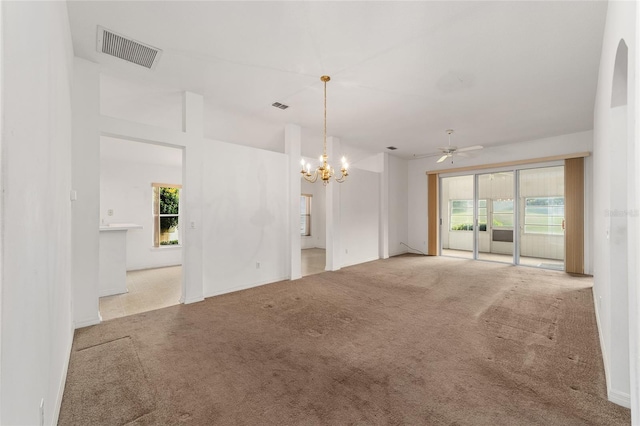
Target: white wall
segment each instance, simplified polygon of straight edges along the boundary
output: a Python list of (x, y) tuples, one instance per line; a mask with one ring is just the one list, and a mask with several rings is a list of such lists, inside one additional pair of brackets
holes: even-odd
[(2, 107), (3, 111), (2, 154), (3, 169), (2, 196), (4, 231), (3, 237), (1, 348), (0, 390), (2, 411), (0, 415), (0, 423), (4, 425), (40, 425), (39, 405), (44, 398), (44, 424), (54, 424), (57, 420), (57, 411), (61, 400), (73, 331), (71, 308), (71, 201), (71, 101), (70, 97), (73, 56), (65, 2), (2, 2), (3, 27), (2, 32), (3, 53)]
[[(457, 159), (453, 166), (446, 162), (438, 164), (435, 158), (424, 158), (409, 161), (409, 189), (408, 212), (409, 245), (424, 252), (427, 250), (427, 225), (428, 221), (427, 210), (427, 171), (442, 170), (454, 167), (462, 167), (489, 164), (583, 152), (590, 152), (593, 148), (593, 131), (577, 133), (490, 148), (486, 148), (479, 152), (472, 158)], [(590, 257), (589, 251), (593, 246), (590, 241), (585, 241), (585, 259)], [(585, 190), (590, 189), (589, 185), (585, 185)], [(591, 228), (591, 223), (587, 223), (587, 227)], [(589, 269), (584, 273), (593, 273)], [(592, 178), (587, 175), (586, 179)]]
[[(172, 246), (153, 248), (153, 237), (154, 227), (151, 207), (153, 202), (152, 183), (182, 184), (182, 168), (165, 165), (113, 160), (102, 158), (100, 164), (100, 216), (105, 224), (114, 223), (133, 223), (142, 225), (144, 229), (135, 229), (127, 231), (126, 256), (126, 264), (127, 270), (134, 270), (161, 267), (181, 264), (182, 260), (181, 248)], [(114, 215), (108, 216), (108, 210), (112, 210)], [(182, 223), (181, 228), (187, 225)]]
[(301, 245), (302, 249), (315, 248), (325, 248), (326, 240), (326, 189), (320, 182), (312, 183), (302, 180), (301, 183), (301, 194), (312, 194), (311, 223), (311, 236), (301, 236)]
[[(288, 224), (288, 159), (286, 155), (217, 141), (206, 140), (203, 153), (203, 200), (202, 209), (205, 220), (203, 224), (203, 271), (205, 296), (211, 296), (288, 278), (287, 264)], [(298, 216), (292, 220), (299, 221)]]
[[(640, 237), (638, 233), (637, 175), (638, 161), (635, 111), (636, 107), (635, 89), (637, 70), (635, 53), (637, 49), (636, 26), (636, 2), (610, 1), (608, 7), (595, 104), (594, 129), (593, 229), (594, 263), (594, 294), (607, 380), (608, 399), (620, 404), (632, 407), (633, 424), (640, 424), (640, 405), (638, 393), (637, 305), (633, 305), (638, 285), (635, 265), (640, 260), (636, 242)], [(612, 106), (612, 87), (617, 48), (622, 39), (628, 47), (627, 86), (627, 104), (620, 106)], [(629, 344), (631, 334), (633, 345)]]
[(73, 127), (72, 132), (71, 163), (72, 188), (77, 194), (77, 199), (72, 205), (72, 242), (72, 272), (74, 320), (76, 328), (97, 324), (100, 320), (98, 308), (99, 282), (99, 167), (100, 150), (98, 113), (99, 109), (99, 69), (97, 64), (78, 58), (74, 58), (72, 97), (72, 115)]
[(148, 81), (140, 80), (136, 81), (123, 79), (117, 76), (103, 73), (100, 77), (100, 114), (106, 116), (127, 120), (162, 128), (182, 131), (182, 94), (180, 90), (167, 88)]
[[(379, 259), (379, 211), (380, 189), (380, 174), (363, 170), (353, 170), (347, 182), (340, 185), (340, 237), (341, 245), (340, 258), (342, 267)], [(330, 185), (337, 184), (333, 181)]]
[(388, 168), (389, 183), (387, 199), (388, 205), (388, 251), (390, 256), (399, 255), (408, 251), (407, 247), (400, 244), (401, 242), (408, 245), (408, 160), (389, 155), (387, 164)]

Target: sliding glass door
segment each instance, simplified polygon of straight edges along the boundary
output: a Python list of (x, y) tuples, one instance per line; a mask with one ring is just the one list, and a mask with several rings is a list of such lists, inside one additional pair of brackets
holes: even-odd
[(564, 165), (514, 170), (501, 170), (492, 172), (440, 178), (440, 238), (442, 255), (509, 263), (553, 269), (564, 269)]
[(510, 263), (514, 263), (514, 224), (515, 220), (514, 193), (514, 171), (507, 171), (477, 175), (478, 213), (478, 259)]
[(565, 209), (564, 186), (564, 166), (520, 170), (519, 185), (520, 224), (519, 229), (520, 251), (520, 264), (545, 268), (564, 270), (564, 255)]
[(441, 197), (440, 207), (441, 227), (441, 254), (446, 255), (474, 259), (474, 234), (473, 230), (474, 216), (474, 175), (468, 175), (446, 178), (442, 178), (440, 191)]

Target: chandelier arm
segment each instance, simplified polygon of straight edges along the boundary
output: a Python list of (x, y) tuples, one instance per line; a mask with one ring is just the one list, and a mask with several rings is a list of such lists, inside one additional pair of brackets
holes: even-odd
[(318, 175), (318, 170), (316, 169), (312, 174), (310, 173), (302, 173), (302, 175), (306, 181), (311, 182), (309, 183), (314, 183), (317, 181)]
[(348, 172), (345, 170), (341, 170), (341, 174), (340, 177), (335, 177), (336, 182), (341, 183), (345, 182), (348, 176)]

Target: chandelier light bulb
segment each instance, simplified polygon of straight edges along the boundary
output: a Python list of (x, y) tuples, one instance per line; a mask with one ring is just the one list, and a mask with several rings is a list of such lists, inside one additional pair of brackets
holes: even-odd
[(305, 161), (303, 157), (301, 160), (301, 164), (304, 168), (305, 164)]

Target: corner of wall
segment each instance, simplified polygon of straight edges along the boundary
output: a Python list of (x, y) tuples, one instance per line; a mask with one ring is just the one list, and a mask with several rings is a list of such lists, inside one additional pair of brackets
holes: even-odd
[(70, 333), (71, 338), (69, 340), (67, 344), (67, 348), (65, 350), (65, 362), (63, 363), (62, 376), (62, 380), (61, 380), (58, 388), (58, 392), (55, 403), (53, 417), (53, 424), (57, 425), (62, 404), (62, 400), (64, 395), (64, 390), (66, 385), (66, 381), (71, 355), (73, 344), (74, 332), (73, 328)]

